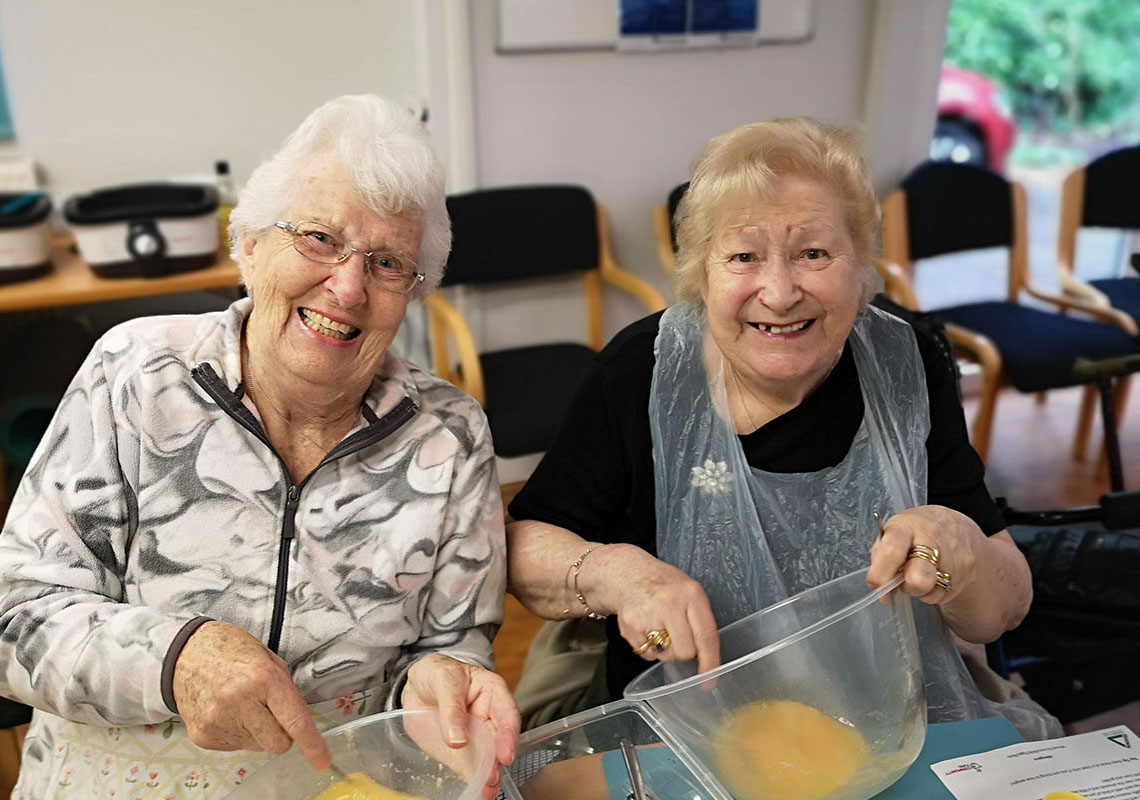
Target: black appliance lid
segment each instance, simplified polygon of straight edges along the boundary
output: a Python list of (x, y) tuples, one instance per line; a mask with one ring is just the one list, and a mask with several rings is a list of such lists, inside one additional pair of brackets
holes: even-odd
[(6, 229), (30, 226), (41, 222), (46, 219), (52, 208), (51, 200), (47, 195), (41, 192), (1, 192), (0, 197), (0, 212), (7, 208), (12, 209), (7, 213), (0, 213), (0, 229)]
[(218, 206), (218, 193), (216, 187), (206, 184), (149, 183), (113, 187), (69, 197), (63, 207), (64, 218), (70, 223), (80, 225), (102, 224), (128, 221), (143, 218), (182, 218), (214, 213)]

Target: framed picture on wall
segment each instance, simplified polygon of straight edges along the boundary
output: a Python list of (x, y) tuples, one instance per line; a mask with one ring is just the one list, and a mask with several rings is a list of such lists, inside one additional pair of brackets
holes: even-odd
[(9, 107), (6, 90), (6, 86), (2, 66), (0, 66), (0, 140), (9, 140), (14, 138), (14, 132)]
[(751, 46), (756, 43), (759, 26), (758, 21), (764, 0), (620, 0), (620, 11), (618, 49), (651, 49), (710, 46)]
[(498, 0), (498, 51), (503, 52), (536, 52), (561, 50), (612, 49), (640, 51), (651, 50), (720, 47), (744, 47), (767, 43), (805, 41), (810, 39), (814, 25), (814, 0), (572, 0)]

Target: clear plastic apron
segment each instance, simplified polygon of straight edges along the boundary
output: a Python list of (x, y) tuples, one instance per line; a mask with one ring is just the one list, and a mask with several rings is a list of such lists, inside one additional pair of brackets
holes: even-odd
[[(704, 587), (720, 627), (827, 580), (867, 567), (878, 530), (874, 513), (886, 517), (926, 503), (927, 465), (925, 444), (930, 429), (929, 406), (923, 363), (910, 325), (872, 306), (859, 314), (850, 337), (865, 408), (862, 422), (847, 454), (838, 465), (810, 473), (780, 474), (753, 469), (747, 463), (728, 410), (723, 358), (691, 307), (673, 305), (663, 314), (655, 347), (655, 362), (649, 407), (654, 462), (658, 557), (688, 573)], [(1059, 723), (1036, 703), (1019, 697), (998, 704), (981, 696), (937, 607), (913, 601), (926, 683), (929, 722), (940, 722), (1003, 715), (1029, 740), (1063, 735)]]

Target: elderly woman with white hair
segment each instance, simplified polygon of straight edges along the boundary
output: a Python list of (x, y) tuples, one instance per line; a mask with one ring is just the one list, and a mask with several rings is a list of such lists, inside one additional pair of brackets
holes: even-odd
[[(542, 665), (528, 662), (518, 696), (545, 699), (557, 715), (620, 697), (626, 684), (653, 660), (697, 660), (701, 673), (720, 665), (718, 628), (808, 588), (866, 567), (868, 584), (880, 587), (902, 571), (902, 590), (914, 597), (926, 675), (929, 719), (936, 722), (1005, 714), (1030, 738), (1060, 735), (1060, 725), (1039, 706), (995, 678), (985, 697), (963, 663), (950, 632), (970, 643), (988, 642), (1019, 622), (1031, 601), (1030, 573), (983, 482), (983, 465), (969, 445), (952, 362), (929, 335), (870, 305), (879, 212), (868, 170), (850, 133), (801, 118), (746, 125), (712, 139), (698, 158), (677, 215), (676, 306), (631, 325), (610, 342), (574, 402), (555, 443), (508, 510), (509, 588), (531, 611), (550, 620), (607, 616), (605, 650), (591, 684), (561, 698), (529, 690)], [(545, 709), (528, 703), (522, 710), (532, 721)]]
[(499, 762), (511, 761), (520, 721), (505, 682), (491, 671), (491, 641), (502, 619), (506, 564), (501, 500), (487, 423), (479, 405), (457, 389), (387, 352), (410, 301), (438, 285), (450, 243), (442, 171), (419, 124), (407, 112), (373, 96), (346, 96), (318, 108), (251, 177), (230, 217), (231, 247), (250, 295), (218, 313), (139, 319), (118, 326), (101, 337), (72, 383), (16, 494), (0, 539), (0, 693), (35, 707), (14, 797), (28, 800), (68, 796), (222, 796), (270, 756), (295, 744), (316, 768), (328, 768), (330, 755), (318, 731), (346, 720), (398, 706), (438, 706), (448, 745), (463, 746), (468, 713), (495, 727)]

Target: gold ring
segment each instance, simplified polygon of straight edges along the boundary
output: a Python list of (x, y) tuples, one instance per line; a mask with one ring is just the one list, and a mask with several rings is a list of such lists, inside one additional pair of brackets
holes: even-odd
[(937, 548), (925, 545), (917, 544), (912, 546), (906, 558), (919, 558), (927, 561), (937, 568), (939, 560), (939, 552)]
[(651, 648), (660, 653), (670, 646), (671, 640), (666, 630), (663, 629), (659, 630), (655, 629), (647, 632), (645, 641), (632, 651), (634, 654), (640, 656)]
[(949, 573), (937, 569), (935, 584), (947, 592), (951, 592), (951, 577)]

